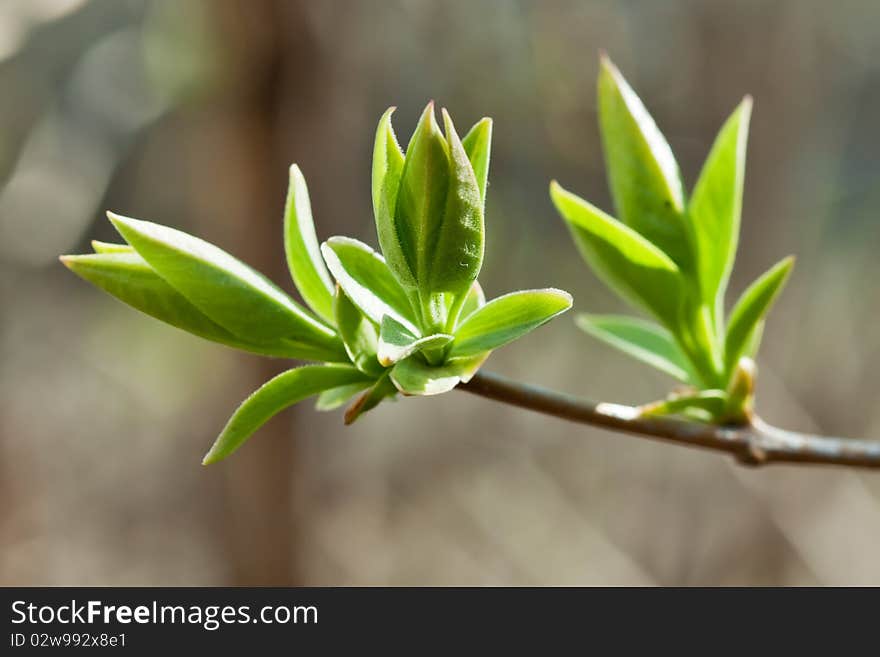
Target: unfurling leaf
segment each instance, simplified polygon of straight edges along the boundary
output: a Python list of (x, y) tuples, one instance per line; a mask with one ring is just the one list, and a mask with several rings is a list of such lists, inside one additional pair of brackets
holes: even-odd
[(462, 305), (457, 324), (460, 324), (475, 311), (486, 304), (486, 299), (483, 290), (478, 281), (474, 281)]
[(696, 383), (695, 378), (686, 357), (667, 330), (655, 324), (637, 318), (612, 315), (597, 315), (579, 314), (576, 319), (577, 325), (588, 334), (656, 368), (685, 383)]
[(92, 240), (91, 243), (93, 250), (98, 254), (132, 253), (135, 253), (134, 248), (127, 244), (108, 243), (96, 240)]
[(455, 341), (450, 354), (452, 358), (469, 357), (495, 349), (516, 339), (540, 326), (572, 306), (572, 298), (568, 293), (554, 289), (544, 289), (513, 292), (494, 299), (472, 313), (455, 330)]
[(614, 65), (604, 56), (601, 61), (598, 88), (600, 130), (611, 191), (619, 219), (659, 248), (679, 266), (687, 269), (692, 259), (684, 217), (685, 199), (678, 166), (670, 147), (641, 101)]
[(759, 325), (786, 281), (794, 264), (794, 257), (788, 257), (778, 263), (760, 277), (744, 291), (731, 312), (725, 343), (725, 368), (728, 374), (732, 374), (741, 356), (745, 355), (755, 337), (755, 332), (760, 330)]
[(308, 191), (305, 180), (298, 166), (295, 164), (290, 167), (290, 179), (284, 217), (284, 244), (288, 266), (295, 284), (303, 298), (312, 310), (325, 321), (332, 325), (334, 321), (333, 306), (333, 298), (334, 286), (322, 258), (313, 221)]
[(372, 171), (372, 197), (375, 220), (380, 247), (391, 269), (395, 271), (399, 279), (414, 289), (415, 285), (414, 273), (410, 272), (407, 257), (404, 253), (403, 246), (398, 237), (395, 217), (397, 202), (404, 165), (404, 155), (399, 146), (391, 124), (391, 117), (395, 108), (391, 107), (381, 117), (378, 127), (374, 145)]
[(207, 316), (234, 334), (261, 342), (269, 342), (281, 339), (295, 341), (311, 348), (314, 357), (330, 361), (347, 361), (342, 344), (332, 329), (315, 319), (266, 278), (216, 246), (180, 231), (154, 223), (123, 217), (109, 213), (109, 217), (122, 236), (158, 274)]
[(722, 319), (723, 297), (734, 260), (739, 235), (748, 128), (752, 102), (747, 96), (723, 126), (704, 165), (688, 207), (688, 213), (692, 228), (697, 256), (697, 274), (703, 302), (712, 310), (716, 324), (720, 325)]
[(683, 282), (678, 266), (661, 250), (638, 233), (611, 217), (581, 198), (565, 190), (555, 180), (551, 185), (551, 196), (556, 207), (567, 223), (584, 258), (601, 280), (635, 306), (650, 311), (668, 327), (676, 326), (683, 292)]
[(441, 349), (453, 340), (453, 336), (445, 334), (434, 334), (422, 337), (418, 337), (390, 316), (384, 316), (380, 328), (378, 347), (378, 361), (383, 366), (390, 366), (408, 357), (417, 352), (423, 352), (427, 350)]
[(727, 403), (727, 395), (725, 391), (714, 389), (707, 389), (691, 395), (673, 396), (668, 399), (643, 406), (640, 410), (642, 416), (653, 416), (677, 414), (684, 414), (694, 410), (702, 412), (696, 416), (708, 420), (723, 417)]
[(344, 405), (361, 392), (369, 388), (373, 385), (373, 381), (368, 380), (344, 385), (324, 391), (319, 394), (315, 404), (315, 409), (322, 412), (332, 411)]
[(369, 381), (369, 377), (352, 367), (341, 365), (312, 365), (289, 370), (273, 378), (249, 396), (239, 407), (230, 419), (203, 460), (204, 465), (215, 463), (225, 458), (234, 452), (258, 429), (272, 417), (293, 404), (318, 393), (345, 385)]
[(416, 331), (412, 308), (406, 293), (388, 267), (384, 259), (368, 246), (357, 240), (345, 237), (332, 237), (322, 245), (322, 253), (329, 269), (340, 286), (356, 306), (378, 326), (385, 315), (391, 316), (402, 324)]
[(461, 382), (467, 382), (478, 370), (489, 354), (483, 353), (475, 356), (449, 359), (443, 365), (437, 366), (429, 365), (417, 355), (412, 356), (397, 363), (390, 371), (390, 377), (397, 389), (403, 394), (423, 396), (440, 394), (450, 391)]

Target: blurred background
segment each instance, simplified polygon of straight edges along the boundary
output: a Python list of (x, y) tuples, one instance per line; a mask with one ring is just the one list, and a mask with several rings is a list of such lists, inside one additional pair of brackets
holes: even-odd
[[(712, 2), (459, 1), (5, 0), (0, 1), (0, 538), (0, 583), (7, 585), (454, 584), (793, 585), (880, 584), (880, 476), (856, 471), (778, 467), (755, 471), (735, 466), (727, 458), (563, 423), (460, 393), (383, 405), (346, 429), (339, 412), (319, 415), (307, 402), (273, 420), (231, 460), (205, 469), (199, 460), (240, 399), (286, 365), (203, 342), (137, 313), (74, 277), (57, 262), (58, 254), (87, 251), (89, 239), (116, 239), (102, 212), (107, 208), (192, 232), (227, 249), (292, 291), (282, 255), (281, 214), (290, 162), (299, 162), (307, 178), (320, 239), (342, 232), (376, 245), (370, 200), (370, 160), (375, 123), (386, 106), (398, 105), (394, 125), (405, 144), (427, 99), (450, 108), (461, 133), (485, 114), (496, 119), (487, 214), (488, 249), (481, 280), (490, 297), (520, 287), (560, 286), (574, 293), (577, 309), (611, 313), (623, 309), (582, 264), (546, 194), (551, 177), (610, 210), (594, 111), (598, 50), (606, 49), (640, 94), (670, 141), (690, 188), (719, 126), (746, 92), (755, 96), (741, 240), (730, 299), (781, 256), (798, 254), (796, 273), (770, 318), (760, 358), (759, 411), (768, 421), (792, 428), (880, 439), (880, 294), (880, 186), (880, 4), (866, 1)], [(608, 401), (640, 403), (665, 395), (672, 381), (581, 335), (569, 315), (492, 356), (486, 367), (521, 379)]]

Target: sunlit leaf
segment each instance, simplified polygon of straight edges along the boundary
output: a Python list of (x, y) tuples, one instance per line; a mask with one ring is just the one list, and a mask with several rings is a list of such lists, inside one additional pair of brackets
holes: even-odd
[(96, 240), (92, 240), (91, 243), (93, 249), (95, 253), (102, 254), (125, 253), (134, 253), (134, 249), (130, 245), (104, 242)]
[(468, 357), (495, 349), (516, 339), (540, 326), (572, 306), (572, 298), (568, 293), (554, 289), (544, 289), (513, 292), (492, 300), (468, 316), (456, 329), (455, 340), (450, 357)]
[(348, 355), (357, 368), (366, 373), (376, 375), (381, 374), (383, 369), (377, 359), (378, 338), (377, 331), (374, 325), (349, 298), (341, 288), (337, 290), (334, 307), (337, 330), (344, 343)]
[(576, 319), (577, 325), (588, 334), (656, 368), (685, 383), (695, 382), (687, 359), (668, 331), (658, 325), (637, 318), (613, 315), (597, 315), (579, 314)]
[(583, 257), (603, 282), (635, 306), (653, 313), (668, 327), (676, 326), (680, 316), (679, 311), (682, 300), (684, 283), (677, 265), (664, 253), (638, 233), (611, 217), (581, 198), (565, 190), (554, 181), (551, 185), (551, 196), (556, 207), (567, 223)]
[(478, 370), (489, 354), (485, 353), (469, 357), (450, 359), (440, 366), (429, 366), (418, 354), (397, 363), (391, 371), (391, 379), (398, 390), (407, 395), (434, 395), (443, 393), (453, 389), (459, 382), (467, 382)]
[(471, 287), (466, 298), (463, 303), (462, 308), (460, 312), (458, 324), (460, 324), (475, 311), (486, 304), (486, 299), (483, 290), (478, 281), (475, 281)]
[(406, 293), (389, 269), (381, 255), (376, 253), (368, 246), (354, 239), (343, 237), (333, 237), (322, 245), (322, 253), (329, 269), (340, 286), (356, 306), (376, 324), (380, 324), (384, 315), (389, 315), (412, 330), (416, 331), (412, 308)]
[(64, 256), (60, 259), (71, 271), (134, 308), (164, 322), (200, 337), (233, 347), (265, 355), (293, 358), (308, 358), (311, 352), (308, 348), (300, 351), (295, 346), (278, 341), (273, 344), (250, 343), (236, 336), (206, 316), (164, 280), (137, 254), (129, 246), (128, 250), (114, 250), (84, 255)]
[(690, 201), (688, 208), (697, 254), (697, 269), (702, 298), (705, 304), (711, 309), (719, 326), (722, 320), (723, 296), (734, 260), (739, 235), (748, 128), (752, 104), (751, 99), (747, 97), (723, 126), (704, 165)]
[(408, 329), (390, 316), (384, 316), (380, 328), (378, 348), (378, 358), (380, 365), (389, 366), (419, 351), (442, 348), (453, 340), (453, 336), (446, 334), (434, 334), (422, 337), (416, 336)]
[(486, 192), (490, 160), (493, 122), (491, 118), (484, 118), (475, 124), (462, 140), (462, 144), (472, 165), (483, 202), (485, 205)]
[(749, 347), (757, 326), (764, 317), (784, 285), (794, 264), (794, 257), (788, 257), (778, 263), (760, 277), (745, 290), (735, 305), (731, 313), (726, 335), (725, 348), (725, 368), (728, 374), (732, 372), (741, 357)]
[(154, 223), (123, 217), (109, 213), (110, 220), (122, 235), (160, 276), (211, 319), (236, 335), (251, 340), (266, 342), (282, 339), (295, 340), (313, 348), (317, 358), (325, 360), (347, 360), (342, 344), (333, 330), (312, 317), (266, 278), (216, 246), (177, 230)]
[(331, 325), (334, 321), (333, 310), (333, 298), (334, 286), (321, 255), (313, 221), (308, 191), (305, 180), (298, 166), (294, 164), (290, 168), (289, 190), (286, 202), (284, 220), (285, 252), (289, 269), (296, 286), (305, 301), (316, 314)]
[(203, 460), (204, 465), (218, 462), (233, 453), (267, 421), (284, 409), (306, 398), (326, 390), (337, 388), (341, 386), (369, 380), (367, 376), (353, 367), (341, 365), (312, 365), (289, 370), (273, 378), (249, 396), (237, 409)]
[(379, 243), (385, 257), (399, 279), (410, 288), (416, 288), (415, 272), (410, 270), (410, 266), (398, 236), (395, 217), (397, 202), (404, 165), (404, 155), (399, 146), (391, 124), (391, 116), (396, 108), (392, 107), (387, 110), (381, 118), (378, 126), (374, 145), (372, 171), (372, 196), (374, 213)]
[(617, 69), (607, 57), (602, 57), (598, 85), (600, 131), (611, 190), (619, 219), (659, 248), (681, 267), (687, 269), (692, 259), (684, 216), (685, 198), (678, 166), (670, 147), (641, 101)]

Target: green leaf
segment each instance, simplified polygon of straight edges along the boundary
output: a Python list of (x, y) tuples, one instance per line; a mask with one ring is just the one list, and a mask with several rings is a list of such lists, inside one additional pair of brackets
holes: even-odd
[(316, 314), (332, 326), (334, 320), (333, 307), (334, 286), (322, 258), (313, 220), (307, 186), (303, 174), (295, 163), (290, 168), (289, 188), (286, 202), (284, 218), (284, 241), (286, 257), (289, 269), (296, 286), (305, 301)]
[(322, 253), (329, 269), (345, 293), (360, 310), (378, 326), (386, 314), (412, 330), (416, 331), (412, 308), (406, 293), (394, 276), (383, 258), (368, 246), (355, 239), (337, 236), (331, 238), (322, 245)]
[(129, 244), (120, 244), (103, 242), (95, 240), (92, 240), (91, 244), (94, 251), (99, 254), (130, 253), (135, 253), (134, 249)]
[(451, 390), (461, 382), (467, 382), (478, 370), (489, 354), (484, 353), (470, 357), (450, 359), (440, 366), (432, 366), (427, 364), (417, 355), (398, 362), (390, 372), (391, 379), (398, 390), (406, 395), (414, 395), (423, 396), (440, 394)]
[(727, 407), (728, 396), (724, 391), (715, 389), (708, 389), (692, 395), (675, 396), (668, 399), (641, 407), (639, 412), (643, 416), (655, 416), (675, 414), (682, 414), (695, 409), (706, 413), (709, 419), (719, 418), (723, 416)]
[(390, 380), (389, 375), (389, 370), (373, 383), (373, 385), (357, 398), (353, 404), (346, 411), (344, 417), (345, 424), (349, 425), (356, 421), (360, 416), (379, 405), (384, 399), (395, 396), (398, 391)]
[(467, 317), (456, 330), (455, 340), (450, 357), (467, 357), (493, 350), (522, 336), (547, 322), (554, 317), (569, 309), (572, 304), (572, 296), (563, 291), (554, 289), (542, 289), (513, 292), (494, 299)]
[(378, 359), (380, 364), (384, 366), (390, 366), (399, 361), (404, 359), (417, 352), (444, 347), (453, 340), (453, 336), (445, 334), (435, 334), (419, 338), (404, 326), (391, 317), (386, 315), (383, 319), (380, 328), (378, 348)]
[(757, 327), (766, 314), (785, 283), (794, 264), (794, 258), (790, 256), (782, 260), (761, 276), (744, 291), (732, 310), (727, 330), (725, 344), (725, 369), (728, 374), (732, 373), (740, 358), (749, 347)]
[(312, 358), (331, 361), (347, 360), (342, 344), (333, 330), (313, 318), (266, 278), (219, 248), (202, 240), (177, 230), (154, 223), (132, 219), (108, 213), (111, 221), (120, 233), (162, 278), (211, 319), (236, 335), (249, 341), (270, 342), (282, 339), (299, 343), (313, 350)]
[(423, 290), (426, 286), (428, 261), (426, 257), (427, 245), (436, 239), (436, 225), (442, 222), (450, 180), (449, 148), (439, 129), (431, 102), (424, 110), (407, 148), (399, 187), (393, 224), (389, 229), (379, 231), (380, 245), (388, 260), (388, 265), (402, 285), (408, 288)]
[(579, 314), (576, 319), (577, 326), (592, 336), (626, 353), (631, 356), (656, 368), (685, 383), (696, 383), (695, 378), (691, 373), (691, 367), (670, 333), (658, 325), (637, 318), (613, 315), (597, 315)]
[(474, 281), (463, 304), (459, 317), (458, 325), (475, 311), (486, 304), (486, 300), (485, 295), (478, 281)]
[(739, 235), (748, 128), (752, 104), (751, 98), (746, 97), (722, 128), (703, 167), (689, 204), (688, 211), (693, 233), (697, 256), (697, 269), (702, 299), (711, 310), (717, 326), (723, 321), (723, 297), (734, 260)]
[(570, 193), (553, 181), (549, 190), (556, 208), (567, 222), (582, 256), (602, 281), (629, 303), (653, 313), (668, 327), (675, 327), (679, 320), (679, 311), (684, 292), (683, 280), (678, 267), (668, 256), (638, 233), (614, 219), (578, 196)]
[(374, 214), (380, 247), (396, 276), (411, 289), (416, 287), (414, 273), (410, 271), (408, 262), (403, 250), (403, 246), (398, 237), (395, 217), (400, 184), (405, 162), (404, 155), (399, 146), (391, 124), (391, 117), (395, 109), (391, 107), (382, 116), (378, 126), (374, 145), (372, 171), (372, 195)]
[(335, 300), (335, 320), (339, 334), (342, 339), (349, 357), (358, 369), (368, 374), (377, 375), (381, 374), (383, 370), (377, 359), (378, 338), (376, 328), (353, 303), (341, 288), (338, 288)]
[(686, 225), (684, 216), (685, 197), (678, 167), (671, 149), (641, 101), (608, 57), (602, 56), (598, 85), (599, 113), (600, 129), (611, 191), (620, 220), (655, 245), (686, 271), (692, 260)]
[(429, 273), (428, 288), (431, 292), (450, 292), (456, 295), (466, 293), (478, 275), (482, 265), (484, 250), (484, 231), (483, 198), (474, 170), (447, 111), (442, 109), (446, 136), (449, 144), (451, 175), (450, 188), (446, 197), (446, 204), (441, 223), (429, 229), (437, 235), (433, 241), (429, 234), (426, 243), (430, 245), (424, 254)]
[(351, 384), (368, 380), (367, 376), (352, 367), (340, 365), (312, 365), (289, 370), (273, 378), (249, 396), (237, 409), (203, 460), (204, 465), (215, 463), (227, 457), (235, 451), (268, 420), (284, 409), (312, 395), (344, 385)]
[(491, 144), (493, 123), (491, 118), (486, 117), (477, 122), (462, 140), (462, 144), (472, 165), (479, 188), (482, 201), (485, 206), (485, 201), (491, 149)]
[(372, 381), (362, 381), (357, 383), (348, 384), (326, 390), (319, 394), (315, 404), (315, 409), (322, 412), (332, 411), (344, 405), (359, 393), (374, 385)]
[(265, 355), (292, 358), (308, 357), (310, 350), (298, 351), (295, 345), (250, 343), (236, 336), (206, 316), (157, 274), (141, 257), (128, 246), (128, 250), (113, 250), (92, 254), (60, 257), (63, 264), (77, 275), (138, 310), (168, 324), (203, 338), (229, 346)]

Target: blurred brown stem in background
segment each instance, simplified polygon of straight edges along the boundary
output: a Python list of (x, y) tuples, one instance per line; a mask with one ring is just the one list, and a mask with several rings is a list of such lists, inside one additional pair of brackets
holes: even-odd
[(789, 431), (773, 427), (756, 418), (749, 424), (741, 426), (720, 426), (667, 418), (641, 417), (636, 407), (592, 401), (511, 380), (490, 372), (479, 372), (469, 383), (460, 385), (460, 389), (483, 397), (579, 423), (602, 427), (685, 446), (701, 448), (730, 453), (742, 464), (756, 466), (777, 463), (835, 465), (880, 469), (880, 441), (872, 441), (820, 436)]

